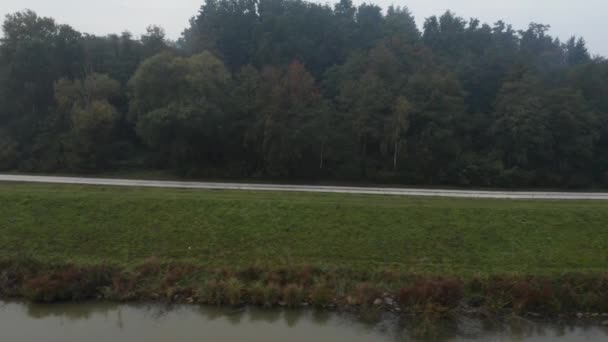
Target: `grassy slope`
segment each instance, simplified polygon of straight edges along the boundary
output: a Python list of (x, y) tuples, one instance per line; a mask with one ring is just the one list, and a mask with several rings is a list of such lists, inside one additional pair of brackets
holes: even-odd
[(441, 199), (329, 194), (175, 190), (0, 183), (0, 257), (30, 256), (46, 261), (105, 262), (132, 264), (152, 256), (161, 258), (187, 260), (214, 266), (310, 264), (341, 267), (354, 270), (393, 267), (403, 271), (430, 273), (490, 274), (507, 272), (553, 274), (569, 271), (604, 271), (608, 265), (608, 202), (530, 201)]

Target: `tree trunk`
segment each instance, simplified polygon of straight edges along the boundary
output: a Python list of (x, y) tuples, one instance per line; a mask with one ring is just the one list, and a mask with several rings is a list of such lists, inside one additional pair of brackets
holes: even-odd
[(362, 155), (361, 164), (361, 170), (363, 177), (366, 177), (367, 175), (367, 156), (366, 152), (367, 148), (367, 141), (365, 137), (364, 137), (362, 142), (362, 146), (361, 157)]
[(325, 137), (322, 141), (321, 149), (320, 154), (320, 161), (319, 168), (322, 169), (323, 169), (324, 165), (324, 153), (325, 141)]
[(398, 170), (397, 169), (397, 165), (398, 151), (399, 141), (396, 141), (394, 147), (393, 164), (394, 171)]

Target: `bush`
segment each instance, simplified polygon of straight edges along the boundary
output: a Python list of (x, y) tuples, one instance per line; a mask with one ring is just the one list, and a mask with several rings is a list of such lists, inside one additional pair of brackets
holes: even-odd
[(310, 298), (313, 305), (320, 308), (326, 307), (330, 305), (333, 301), (335, 297), (335, 291), (331, 287), (324, 283), (319, 283), (312, 287), (310, 294)]
[(224, 292), (225, 298), (228, 304), (234, 306), (241, 305), (244, 291), (244, 286), (242, 282), (235, 277), (228, 279), (225, 283), (224, 288)]
[(272, 306), (277, 304), (281, 296), (281, 290), (280, 286), (276, 283), (268, 283), (264, 288), (264, 304), (268, 306)]
[(263, 275), (263, 270), (261, 267), (255, 266), (249, 266), (239, 271), (238, 274), (239, 278), (245, 281), (246, 282), (251, 282), (260, 280), (262, 273)]
[(300, 305), (303, 301), (305, 297), (303, 288), (299, 285), (295, 284), (287, 284), (283, 290), (283, 300), (288, 307), (296, 307)]
[(425, 307), (430, 304), (448, 308), (452, 308), (458, 305), (463, 296), (463, 284), (461, 280), (450, 278), (440, 278), (436, 279), (422, 279), (417, 281), (412, 285), (401, 289), (399, 297), (400, 304), (407, 306), (414, 306)]
[(112, 281), (111, 271), (104, 267), (94, 267), (84, 268), (73, 266), (68, 266), (61, 269), (33, 276), (25, 281), (23, 292), (26, 298), (36, 301), (49, 302), (69, 300), (81, 300), (93, 298), (98, 296), (102, 293), (102, 289), (110, 285)]
[(253, 284), (248, 290), (249, 298), (250, 303), (254, 305), (264, 305), (266, 300), (265, 297), (265, 288), (263, 283), (259, 281)]
[(376, 299), (381, 297), (382, 293), (376, 286), (368, 282), (364, 282), (357, 285), (352, 294), (353, 304), (364, 305), (371, 305)]
[(199, 296), (202, 302), (211, 305), (222, 305), (225, 301), (225, 285), (223, 282), (213, 279), (207, 281), (199, 293)]
[(0, 296), (9, 297), (19, 296), (23, 289), (23, 285), (26, 279), (37, 273), (41, 266), (41, 265), (33, 260), (25, 258), (21, 258), (17, 260), (5, 261), (0, 262)]
[(277, 304), (281, 297), (281, 289), (279, 285), (275, 283), (270, 283), (265, 285), (262, 282), (258, 281), (251, 286), (248, 291), (251, 304), (255, 305), (266, 306), (273, 306)]
[[(556, 298), (555, 290), (553, 284), (548, 280), (529, 278), (530, 279), (514, 278), (505, 278), (497, 277), (489, 280), (485, 293), (487, 300), (489, 309), (494, 311), (506, 308), (510, 308), (517, 314), (521, 314), (529, 311), (549, 313), (559, 310), (562, 305)], [(564, 297), (565, 303), (569, 301), (568, 297)], [(561, 292), (563, 287), (557, 288)]]
[(295, 278), (291, 280), (307, 287), (313, 285), (315, 275), (319, 273), (319, 270), (309, 265), (307, 265), (300, 268), (293, 272)]
[(278, 272), (272, 271), (266, 271), (261, 278), (264, 283), (268, 284), (283, 284), (284, 280), (283, 276)]
[(175, 286), (186, 279), (189, 275), (195, 273), (195, 267), (191, 265), (187, 264), (172, 264), (167, 267), (162, 284), (162, 286), (166, 288)]
[(543, 282), (539, 284), (526, 280), (521, 280), (514, 283), (511, 289), (511, 293), (513, 298), (513, 311), (518, 314), (520, 314), (528, 311), (545, 312), (553, 312), (552, 308), (554, 296), (552, 283), (547, 282)]
[(112, 285), (104, 294), (104, 298), (111, 299), (115, 299), (121, 301), (126, 301), (138, 298), (137, 287), (138, 283), (136, 278), (127, 274), (121, 273), (113, 276), (112, 281)]
[(152, 277), (156, 277), (160, 276), (163, 272), (162, 267), (160, 260), (154, 257), (152, 257), (145, 260), (134, 268), (134, 276), (139, 279), (147, 278)]

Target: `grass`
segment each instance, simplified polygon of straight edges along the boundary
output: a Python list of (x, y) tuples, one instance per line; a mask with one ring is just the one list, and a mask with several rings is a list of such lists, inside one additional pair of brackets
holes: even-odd
[(181, 261), (214, 267), (311, 265), (345, 269), (354, 271), (384, 269), (423, 274), (491, 275), (510, 273), (523, 274), (560, 274), (566, 272), (598, 272), (608, 269), (608, 201), (526, 201), (422, 198), (360, 195), (151, 189), (85, 186), (0, 183), (0, 258), (28, 257), (43, 261), (94, 264), (132, 265), (152, 257), (162, 260)]

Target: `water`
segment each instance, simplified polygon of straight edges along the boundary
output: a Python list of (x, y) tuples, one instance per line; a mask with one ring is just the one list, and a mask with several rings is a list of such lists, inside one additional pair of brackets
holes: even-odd
[(324, 342), (347, 341), (351, 342), (368, 341), (520, 341), (526, 342), (608, 341), (608, 328), (600, 325), (574, 325), (534, 323), (520, 319), (512, 319), (506, 322), (491, 323), (474, 320), (462, 320), (458, 322), (444, 322), (425, 338), (414, 338), (420, 331), (420, 326), (411, 323), (404, 323), (394, 316), (383, 317), (374, 323), (365, 323), (349, 315), (318, 312), (312, 310), (296, 311), (246, 309), (238, 311), (208, 307), (190, 306), (134, 305), (102, 303), (60, 304), (47, 305), (0, 302), (0, 341), (23, 342), (43, 341), (48, 342), (93, 342), (97, 341), (160, 342), (205, 341), (222, 342), (245, 341), (256, 342), (289, 341)]

